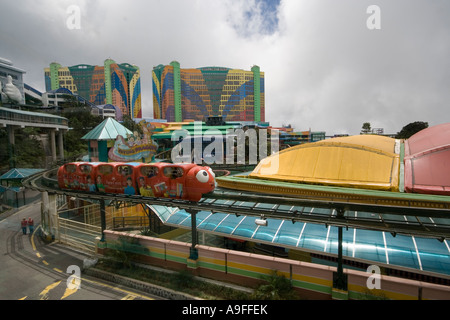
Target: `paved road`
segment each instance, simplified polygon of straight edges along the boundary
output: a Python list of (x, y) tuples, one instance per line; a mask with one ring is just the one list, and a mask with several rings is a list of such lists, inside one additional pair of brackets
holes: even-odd
[[(62, 244), (56, 243), (45, 244), (37, 235), (39, 231), (40, 213), (40, 201), (23, 209), (8, 217), (0, 217), (0, 300), (116, 300), (151, 300), (159, 298), (97, 279), (81, 275), (81, 282), (76, 282), (72, 269), (82, 268), (84, 260), (91, 257), (87, 254), (73, 249)], [(35, 233), (23, 235), (20, 225), (21, 219), (31, 217), (35, 220)]]

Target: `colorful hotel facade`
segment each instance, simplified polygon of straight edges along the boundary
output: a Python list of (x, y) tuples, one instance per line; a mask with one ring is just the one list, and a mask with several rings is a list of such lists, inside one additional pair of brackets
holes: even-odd
[(220, 67), (207, 67), (182, 69), (179, 62), (174, 61), (167, 65), (159, 65), (153, 68), (152, 74), (154, 119), (165, 119), (169, 122), (180, 122), (186, 120), (204, 121), (209, 117), (222, 117), (224, 121), (265, 121), (264, 76), (264, 72), (261, 72), (259, 66), (253, 66), (250, 71)]
[(61, 88), (67, 88), (74, 94), (78, 94), (90, 102), (96, 105), (101, 105), (110, 104), (116, 107), (121, 115), (129, 115), (133, 118), (142, 118), (141, 95), (140, 72), (138, 67), (127, 63), (117, 64), (113, 59), (106, 59), (103, 66), (97, 66), (82, 64), (69, 67), (64, 67), (55, 62), (50, 64), (50, 67), (44, 69), (46, 91), (52, 91)]

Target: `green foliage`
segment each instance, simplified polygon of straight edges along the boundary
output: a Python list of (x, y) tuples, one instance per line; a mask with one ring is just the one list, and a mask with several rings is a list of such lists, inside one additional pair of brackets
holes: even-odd
[(403, 127), (401, 131), (397, 133), (396, 138), (399, 139), (407, 139), (409, 138), (416, 133), (426, 128), (428, 128), (428, 122), (417, 121), (415, 122), (410, 123)]
[(75, 159), (87, 154), (88, 150), (87, 141), (80, 139), (104, 120), (101, 116), (96, 116), (91, 114), (91, 108), (78, 102), (71, 96), (67, 96), (64, 105), (64, 112), (60, 115), (68, 119), (69, 131), (64, 136), (65, 159)]
[(195, 285), (194, 276), (190, 273), (189, 272), (184, 270), (175, 274), (174, 280), (173, 282), (177, 289), (180, 289), (191, 288)]
[(112, 264), (110, 260), (100, 259), (96, 267), (106, 271), (116, 273), (131, 278), (165, 287), (170, 289), (175, 290), (206, 299), (246, 300), (250, 298), (248, 293), (224, 286), (196, 279), (193, 275), (186, 271), (170, 273), (144, 268), (134, 265), (130, 268), (124, 268), (118, 263)]
[(138, 124), (128, 115), (123, 115), (122, 125), (134, 133), (134, 132), (138, 132), (141, 136), (143, 133), (142, 127)]
[(369, 122), (365, 122), (362, 127), (361, 134), (368, 134), (370, 133), (372, 129), (371, 128), (371, 124)]
[[(16, 168), (45, 168), (45, 153), (41, 143), (36, 137), (40, 132), (38, 129), (32, 128), (16, 129), (14, 133), (15, 139), (15, 143), (14, 147), (9, 145), (7, 130), (2, 128), (0, 131), (0, 171), (6, 171), (9, 169), (10, 163), (14, 163)], [(11, 157), (11, 153), (15, 154)]]
[(106, 256), (112, 259), (115, 263), (115, 268), (124, 268), (128, 269), (132, 268), (132, 261), (136, 259), (138, 255), (136, 247), (140, 248), (138, 240), (134, 238), (130, 237), (119, 237), (116, 243), (108, 247), (106, 254)]
[(295, 291), (294, 291), (290, 280), (283, 275), (279, 275), (275, 269), (269, 276), (264, 276), (262, 279), (266, 281), (258, 287), (254, 292), (251, 299), (262, 300), (288, 300), (299, 299)]

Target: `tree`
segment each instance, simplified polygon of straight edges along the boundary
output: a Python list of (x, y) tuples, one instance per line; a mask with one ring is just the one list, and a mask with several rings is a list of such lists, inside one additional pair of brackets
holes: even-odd
[(276, 270), (272, 270), (271, 274), (269, 276), (265, 276), (261, 277), (265, 280), (265, 283), (259, 285), (257, 289), (252, 293), (252, 299), (261, 300), (289, 300), (298, 299), (297, 293), (293, 289), (292, 282), (283, 275), (279, 275)]
[(416, 121), (411, 123), (410, 123), (403, 127), (401, 131), (397, 133), (396, 138), (399, 139), (407, 139), (409, 138), (416, 133), (426, 128), (428, 128), (428, 122)]
[(40, 141), (36, 137), (40, 132), (40, 130), (36, 128), (27, 127), (22, 129), (16, 129), (14, 134), (16, 143), (13, 147), (9, 145), (7, 129), (0, 128), (0, 172), (7, 171), (12, 164), (17, 168), (45, 168), (45, 153)]
[(134, 132), (138, 132), (141, 136), (143, 133), (142, 127), (133, 120), (130, 115), (123, 115), (123, 119), (122, 124), (123, 125), (128, 129), (134, 133)]
[(82, 140), (81, 138), (103, 121), (101, 116), (92, 115), (91, 111), (91, 107), (77, 101), (75, 97), (71, 95), (64, 95), (64, 110), (61, 116), (67, 118), (70, 129), (64, 136), (65, 159), (75, 159), (88, 153), (88, 147), (86, 141)]
[(365, 122), (362, 127), (361, 134), (369, 134), (371, 131), (371, 126), (370, 122)]

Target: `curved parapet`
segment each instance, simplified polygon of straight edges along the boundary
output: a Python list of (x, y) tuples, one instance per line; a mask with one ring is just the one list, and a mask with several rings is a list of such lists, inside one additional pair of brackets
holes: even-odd
[(405, 143), (405, 171), (404, 175), (405, 183), (405, 192), (445, 195), (450, 195), (450, 123), (445, 124), (437, 125), (423, 130), (410, 137)]
[(271, 180), (323, 185), (394, 191), (399, 191), (400, 146), (398, 141), (388, 137), (373, 135), (359, 135), (361, 136), (340, 137), (302, 145), (284, 150), (261, 161), (249, 177)]

